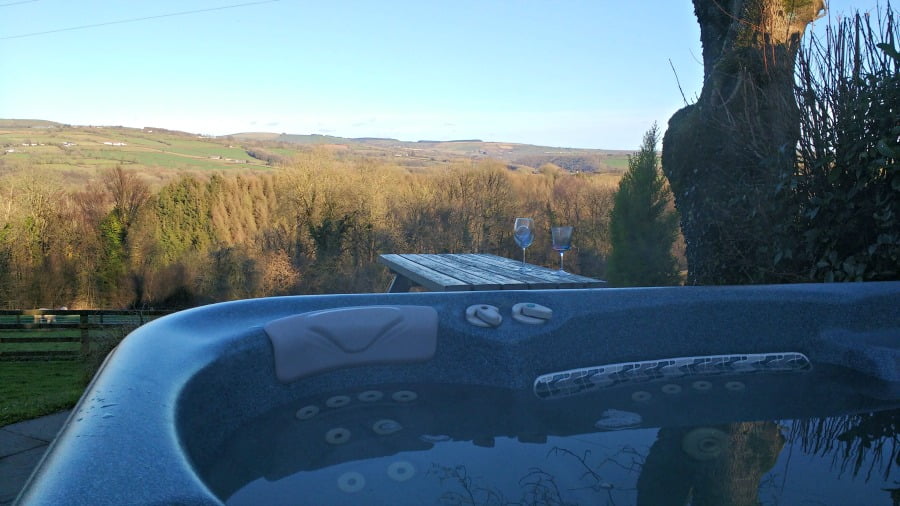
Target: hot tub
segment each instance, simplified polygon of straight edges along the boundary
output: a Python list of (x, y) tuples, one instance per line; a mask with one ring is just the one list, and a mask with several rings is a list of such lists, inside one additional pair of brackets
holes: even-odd
[[(706, 468), (725, 459), (740, 459), (750, 432), (778, 457), (791, 427), (809, 420), (838, 420), (842, 416), (895, 416), (900, 402), (900, 283), (854, 284), (299, 296), (238, 301), (201, 307), (161, 318), (134, 331), (106, 361), (20, 496), (20, 504), (393, 504), (451, 504), (562, 501), (594, 503), (615, 499), (618, 504), (647, 503), (692, 481), (696, 496)], [(576, 467), (565, 473), (552, 470), (551, 457)], [(514, 490), (491, 485), (492, 474), (511, 483)], [(681, 476), (669, 483), (649, 476)], [(762, 464), (758, 481), (770, 468)]]

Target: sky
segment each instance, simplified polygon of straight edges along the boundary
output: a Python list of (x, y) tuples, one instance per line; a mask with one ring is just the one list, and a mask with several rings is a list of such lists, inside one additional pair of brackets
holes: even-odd
[[(690, 0), (454, 0), (375, 1), (233, 0), (0, 0), (0, 118), (41, 119), (77, 125), (153, 126), (211, 135), (256, 131), (348, 137), (388, 137), (407, 141), (469, 139), (581, 148), (636, 149), (654, 121), (664, 130), (670, 115), (700, 94), (703, 72), (698, 27)], [(878, 0), (830, 0), (831, 16), (874, 10)]]

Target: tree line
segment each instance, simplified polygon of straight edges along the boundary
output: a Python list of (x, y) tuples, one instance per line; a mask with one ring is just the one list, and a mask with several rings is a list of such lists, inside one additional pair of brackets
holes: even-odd
[(203, 303), (253, 297), (295, 294), (376, 292), (385, 290), (391, 275), (376, 260), (380, 253), (486, 252), (514, 258), (520, 253), (512, 238), (512, 224), (518, 216), (534, 217), (539, 230), (528, 256), (532, 263), (554, 265), (549, 235), (551, 224), (575, 224), (574, 254), (567, 255), (567, 268), (594, 277), (604, 277), (609, 249), (609, 219), (615, 188), (588, 174), (570, 174), (549, 163), (536, 171), (514, 170), (497, 161), (460, 162), (441, 169), (415, 173), (371, 159), (341, 159), (318, 147), (295, 157), (275, 171), (235, 175), (186, 173), (158, 188), (150, 188), (140, 171), (114, 167), (80, 188), (64, 187), (46, 174), (24, 168), (0, 170), (0, 306), (8, 308), (47, 307), (135, 307), (180, 308)]

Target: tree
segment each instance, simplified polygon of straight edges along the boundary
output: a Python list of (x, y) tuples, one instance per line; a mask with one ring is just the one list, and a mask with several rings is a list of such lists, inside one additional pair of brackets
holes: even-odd
[(697, 102), (678, 111), (671, 117), (663, 142), (662, 163), (674, 193), (686, 242), (689, 284), (740, 284), (781, 281), (770, 268), (777, 246), (771, 231), (792, 218), (789, 214), (772, 211), (778, 209), (773, 192), (782, 174), (792, 172), (800, 132), (798, 108), (793, 93), (796, 54), (806, 26), (824, 12), (823, 0), (693, 0), (695, 14), (700, 25), (704, 67), (704, 84)]
[(127, 235), (128, 231), (140, 210), (150, 197), (150, 189), (134, 172), (127, 172), (119, 165), (105, 174), (104, 183), (113, 203), (113, 210), (123, 228), (123, 240)]
[(620, 181), (610, 219), (610, 237), (612, 252), (609, 259), (607, 280), (614, 286), (661, 286), (678, 284), (680, 280), (676, 261), (671, 252), (677, 234), (678, 214), (669, 209), (672, 197), (664, 176), (660, 170), (657, 149), (659, 137), (658, 128), (655, 123), (644, 137), (640, 151), (635, 155), (629, 157), (629, 168)]
[(111, 212), (104, 218), (99, 227), (101, 235), (101, 248), (97, 274), (99, 278), (101, 291), (104, 295), (104, 299), (109, 303), (113, 301), (118, 302), (117, 294), (121, 291), (121, 287), (127, 268), (127, 258), (124, 239), (125, 235), (125, 228), (117, 212)]

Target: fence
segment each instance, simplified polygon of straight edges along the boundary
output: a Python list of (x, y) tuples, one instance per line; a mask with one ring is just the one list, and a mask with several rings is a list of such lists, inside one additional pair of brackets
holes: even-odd
[[(121, 331), (134, 328), (171, 311), (147, 310), (69, 310), (38, 309), (34, 310), (0, 310), (0, 361), (37, 360), (75, 360), (89, 352), (92, 338), (96, 336), (98, 332)], [(64, 343), (81, 343), (77, 348), (71, 344)]]

